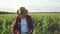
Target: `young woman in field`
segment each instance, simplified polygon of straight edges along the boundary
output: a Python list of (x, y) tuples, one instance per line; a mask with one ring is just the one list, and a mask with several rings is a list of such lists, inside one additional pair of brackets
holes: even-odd
[(14, 21), (14, 25), (12, 29), (12, 34), (32, 34), (33, 32), (33, 22), (31, 16), (28, 15), (28, 10), (24, 8), (26, 7), (21, 7), (18, 11), (17, 9), (17, 13), (18, 15)]

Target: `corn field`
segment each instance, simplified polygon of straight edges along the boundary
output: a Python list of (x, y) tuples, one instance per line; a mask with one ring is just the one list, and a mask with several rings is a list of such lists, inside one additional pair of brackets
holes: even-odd
[[(31, 14), (31, 16), (34, 22), (34, 31), (33, 31), (33, 34), (60, 34), (60, 16), (59, 15), (56, 15), (56, 16), (55, 15), (38, 15), (38, 14)], [(15, 18), (17, 16), (16, 14), (0, 14), (0, 34), (11, 34), (11, 29), (13, 25), (13, 22)], [(54, 27), (54, 30), (52, 31), (53, 28), (52, 28), (52, 25)], [(55, 27), (54, 27), (55, 26)]]

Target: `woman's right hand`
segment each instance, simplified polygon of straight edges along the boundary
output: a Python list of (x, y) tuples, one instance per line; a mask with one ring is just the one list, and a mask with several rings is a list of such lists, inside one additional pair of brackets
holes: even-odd
[(13, 32), (12, 34), (14, 34)]

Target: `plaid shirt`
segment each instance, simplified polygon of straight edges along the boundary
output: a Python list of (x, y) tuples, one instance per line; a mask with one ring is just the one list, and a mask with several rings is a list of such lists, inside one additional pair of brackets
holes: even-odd
[[(18, 16), (17, 16), (14, 22), (14, 25), (12, 29), (12, 33), (19, 34), (21, 34), (21, 18)], [(31, 29), (32, 31), (30, 34), (34, 33), (33, 32), (33, 22), (31, 16), (27, 15), (26, 14), (26, 19), (28, 26), (28, 31), (29, 33)]]

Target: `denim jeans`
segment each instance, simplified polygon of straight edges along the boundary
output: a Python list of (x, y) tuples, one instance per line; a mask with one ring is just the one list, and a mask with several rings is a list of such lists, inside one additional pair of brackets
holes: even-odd
[(21, 34), (27, 34), (27, 32), (21, 32)]

